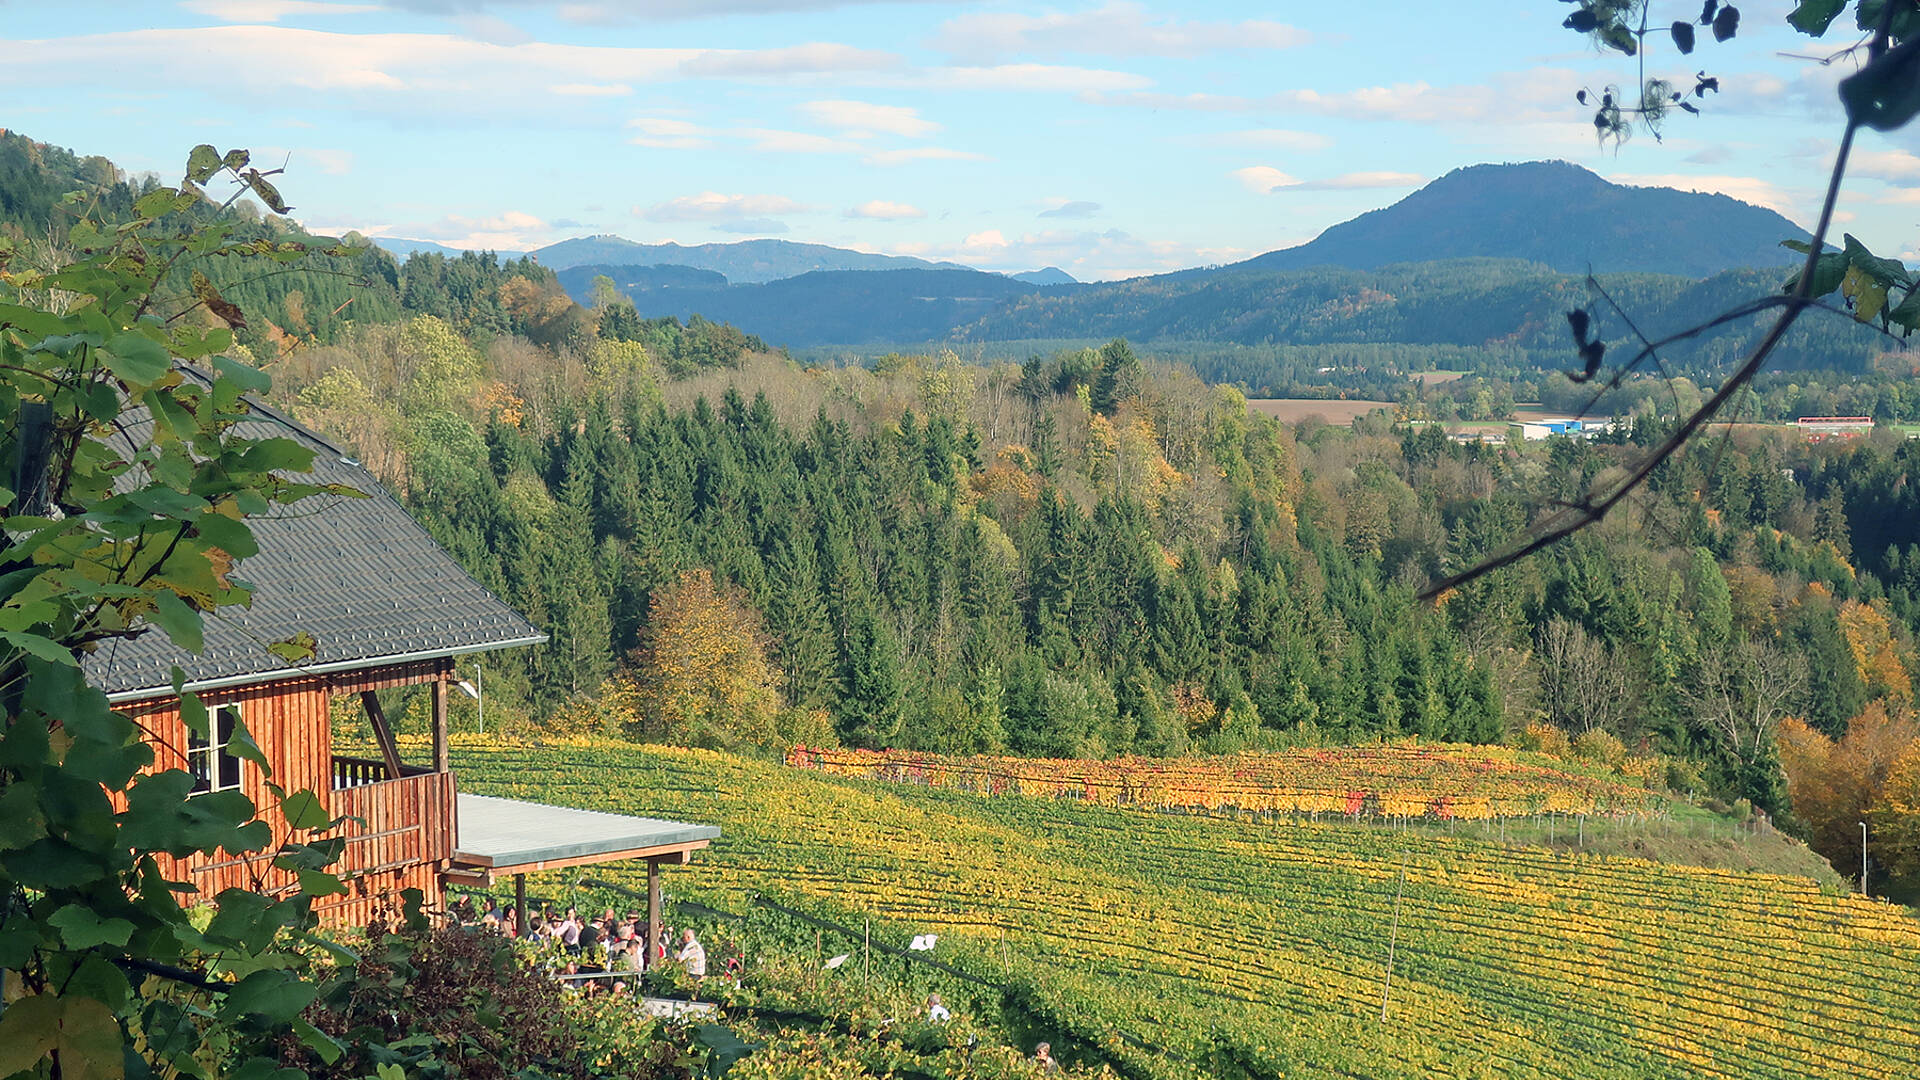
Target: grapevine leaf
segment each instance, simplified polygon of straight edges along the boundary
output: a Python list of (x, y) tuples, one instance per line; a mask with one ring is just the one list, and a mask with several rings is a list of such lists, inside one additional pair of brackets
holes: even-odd
[(191, 653), (198, 655), (204, 647), (203, 625), (200, 613), (171, 591), (162, 591), (156, 596), (155, 603), (154, 621), (177, 645)]
[(1675, 46), (1683, 54), (1689, 54), (1693, 51), (1695, 43), (1695, 32), (1691, 23), (1683, 21), (1676, 21), (1671, 25), (1670, 32)]
[(1711, 23), (1711, 29), (1716, 42), (1724, 42), (1731, 39), (1736, 35), (1740, 17), (1738, 9), (1730, 5), (1721, 6)]
[(302, 830), (325, 828), (330, 820), (328, 812), (314, 793), (308, 790), (302, 790), (287, 796), (282, 803), (282, 811), (290, 828)]
[(1832, 22), (1846, 6), (1845, 0), (1801, 0), (1787, 18), (1790, 24), (1802, 33), (1817, 37), (1823, 35)]
[(192, 150), (188, 159), (186, 179), (193, 184), (205, 184), (221, 167), (221, 157), (212, 145), (202, 144)]
[(291, 208), (287, 205), (275, 186), (257, 170), (249, 169), (244, 175), (247, 183), (258, 197), (276, 214), (287, 214)]
[(40, 659), (69, 666), (78, 666), (70, 651), (50, 639), (39, 635), (15, 631), (0, 631), (0, 641), (17, 648)]
[(1920, 36), (1909, 40), (1872, 61), (1861, 70), (1841, 81), (1839, 89), (1840, 96), (1851, 121), (1881, 131), (1895, 130), (1905, 125), (1920, 109)]
[(30, 1069), (55, 1047), (63, 1004), (62, 1000), (49, 993), (27, 997), (9, 1004), (0, 1019), (0, 1075), (13, 1075)]
[(125, 947), (134, 930), (133, 923), (121, 918), (103, 918), (88, 908), (78, 904), (68, 904), (47, 918), (48, 923), (60, 930), (62, 939), (68, 948), (77, 950), (86, 949), (103, 944)]
[(164, 345), (142, 334), (127, 332), (118, 335), (106, 343), (104, 353), (107, 366), (113, 373), (127, 383), (145, 386), (159, 382), (171, 367), (171, 357)]

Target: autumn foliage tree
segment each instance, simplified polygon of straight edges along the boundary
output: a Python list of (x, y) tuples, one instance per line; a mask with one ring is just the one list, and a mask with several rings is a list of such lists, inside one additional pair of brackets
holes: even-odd
[(1859, 852), (1859, 823), (1873, 817), (1893, 826), (1897, 812), (1888, 805), (1891, 778), (1904, 763), (1908, 790), (1905, 797), (1917, 803), (1907, 813), (1920, 812), (1920, 725), (1904, 708), (1891, 710), (1876, 700), (1850, 721), (1845, 736), (1835, 741), (1798, 719), (1784, 720), (1779, 731), (1780, 756), (1794, 813), (1807, 826), (1809, 845), (1837, 865), (1852, 865)]
[(775, 747), (781, 742), (779, 672), (771, 661), (760, 618), (738, 588), (716, 583), (709, 569), (697, 568), (685, 572), (653, 596), (647, 632), (635, 658), (643, 730), (647, 735), (677, 744), (712, 748)]

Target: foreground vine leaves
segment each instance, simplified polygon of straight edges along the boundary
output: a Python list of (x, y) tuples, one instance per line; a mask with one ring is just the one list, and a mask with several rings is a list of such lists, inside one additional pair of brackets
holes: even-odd
[[(257, 549), (246, 519), (324, 490), (284, 479), (308, 471), (313, 453), (291, 439), (244, 439), (233, 432), (269, 376), (225, 356), (244, 317), (199, 269), (211, 260), (256, 259), (275, 265), (348, 250), (333, 244), (249, 239), (202, 187), (222, 176), (235, 187), (227, 205), (248, 192), (279, 213), (286, 203), (245, 151), (199, 146), (179, 184), (142, 194), (129, 221), (97, 219), (89, 192), (68, 195), (70, 257), (53, 266), (16, 270), (17, 252), (0, 245), (0, 413), (16, 418), (0, 438), (4, 544), (0, 559), (0, 941), (7, 1007), (0, 1017), (0, 1071), (78, 1080), (213, 1075), (259, 1078), (282, 1072), (271, 1038), (287, 1029), (329, 1062), (341, 1049), (299, 1016), (315, 995), (307, 956), (341, 952), (314, 932), (312, 899), (342, 889), (327, 868), (339, 848), (317, 795), (274, 789), (290, 832), (277, 837), (242, 793), (231, 791), (188, 797), (194, 778), (183, 769), (159, 769), (140, 729), (85, 682), (77, 660), (103, 640), (159, 631), (190, 652), (200, 649), (203, 618), (251, 597), (229, 569)], [(210, 898), (166, 877), (164, 856), (271, 853), (277, 866), (298, 872), (300, 891), (275, 898), (232, 889)], [(206, 733), (209, 712), (192, 693), (181, 694), (189, 728)], [(231, 751), (266, 767), (256, 745), (240, 730)], [(218, 900), (211, 919), (187, 906)]]

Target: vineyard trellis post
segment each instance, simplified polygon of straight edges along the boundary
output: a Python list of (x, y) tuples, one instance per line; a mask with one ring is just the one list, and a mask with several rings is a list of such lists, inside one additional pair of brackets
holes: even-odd
[(1390, 939), (1390, 945), (1383, 990), (1380, 1022), (1386, 1022), (1397, 943), (1397, 928), (1404, 888), (1405, 877), (1404, 858), (1403, 852), (1403, 863), (1399, 872)]
[(863, 950), (863, 986), (869, 983), (870, 979), (871, 955), (871, 917), (864, 919)]

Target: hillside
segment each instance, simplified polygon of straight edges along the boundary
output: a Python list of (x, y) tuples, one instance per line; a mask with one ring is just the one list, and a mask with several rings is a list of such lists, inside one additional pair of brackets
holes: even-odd
[(560, 279), (577, 301), (586, 301), (594, 270), (609, 274), (643, 317), (688, 317), (697, 313), (713, 320), (732, 323), (777, 344), (878, 344), (927, 341), (946, 337), (954, 327), (979, 319), (1017, 297), (1060, 295), (1069, 287), (1040, 288), (1003, 275), (964, 269), (823, 270), (756, 284), (731, 284), (696, 278), (688, 267), (601, 267), (564, 270)]
[[(1017, 297), (953, 333), (957, 340), (985, 342), (1041, 338), (1102, 340), (1121, 335), (1135, 342), (1200, 342), (1263, 346), (1293, 346), (1409, 344), (1520, 352), (1540, 366), (1564, 366), (1571, 355), (1563, 312), (1590, 304), (1601, 335), (1618, 351), (1633, 340), (1629, 327), (1588, 290), (1584, 273), (1563, 273), (1539, 264), (1509, 259), (1467, 259), (1455, 261), (1396, 264), (1368, 270), (1326, 266), (1291, 271), (1248, 265), (1212, 273), (1160, 276)], [(1779, 290), (1781, 271), (1732, 269), (1701, 281), (1661, 274), (1602, 274), (1602, 286), (1648, 335), (1659, 336), (1689, 327), (1708, 315)], [(1775, 353), (1774, 366), (1857, 369), (1892, 344), (1867, 327), (1829, 316), (1802, 322)], [(1753, 319), (1722, 326), (1662, 351), (1663, 358), (1699, 371), (1714, 372), (1741, 355), (1758, 332)]]
[[(1282, 825), (1136, 812), (1065, 800), (1001, 797), (845, 780), (707, 752), (582, 742), (536, 747), (457, 741), (454, 756), (464, 790), (720, 824), (725, 836), (691, 868), (670, 875), (675, 895), (734, 911), (756, 891), (844, 917), (874, 916), (877, 943), (937, 931), (939, 957), (981, 973), (1021, 978), (1135, 1076), (1219, 1075), (1222, 1065), (1245, 1076), (1772, 1077), (1910, 1075), (1920, 1064), (1920, 1033), (1910, 1009), (1920, 982), (1920, 930), (1905, 909), (1824, 893), (1807, 879), (1708, 870), (1523, 848), (1443, 833), (1292, 821)], [(1379, 1017), (1389, 938), (1393, 938), (1394, 974), (1385, 1023)], [(633, 887), (643, 872), (626, 869), (607, 876)], [(563, 874), (540, 887), (564, 890)]]
[(611, 235), (573, 238), (538, 249), (532, 253), (540, 263), (558, 271), (586, 264), (643, 266), (674, 265), (718, 272), (734, 283), (760, 283), (823, 270), (861, 270), (950, 267), (955, 264), (938, 264), (912, 257), (872, 254), (820, 244), (764, 239), (687, 246), (672, 242), (648, 245)]
[(1776, 212), (1720, 195), (1614, 184), (1581, 167), (1561, 160), (1510, 164), (1481, 164), (1454, 170), (1394, 204), (1330, 227), (1308, 244), (1263, 254), (1228, 269), (1288, 270), (1327, 265), (1366, 269), (1397, 263), (1480, 257), (1515, 258), (1539, 263), (1564, 273), (1652, 272), (1700, 279), (1733, 268), (1788, 266), (1796, 256), (1778, 245), (1785, 239), (1806, 239), (1806, 232)]

